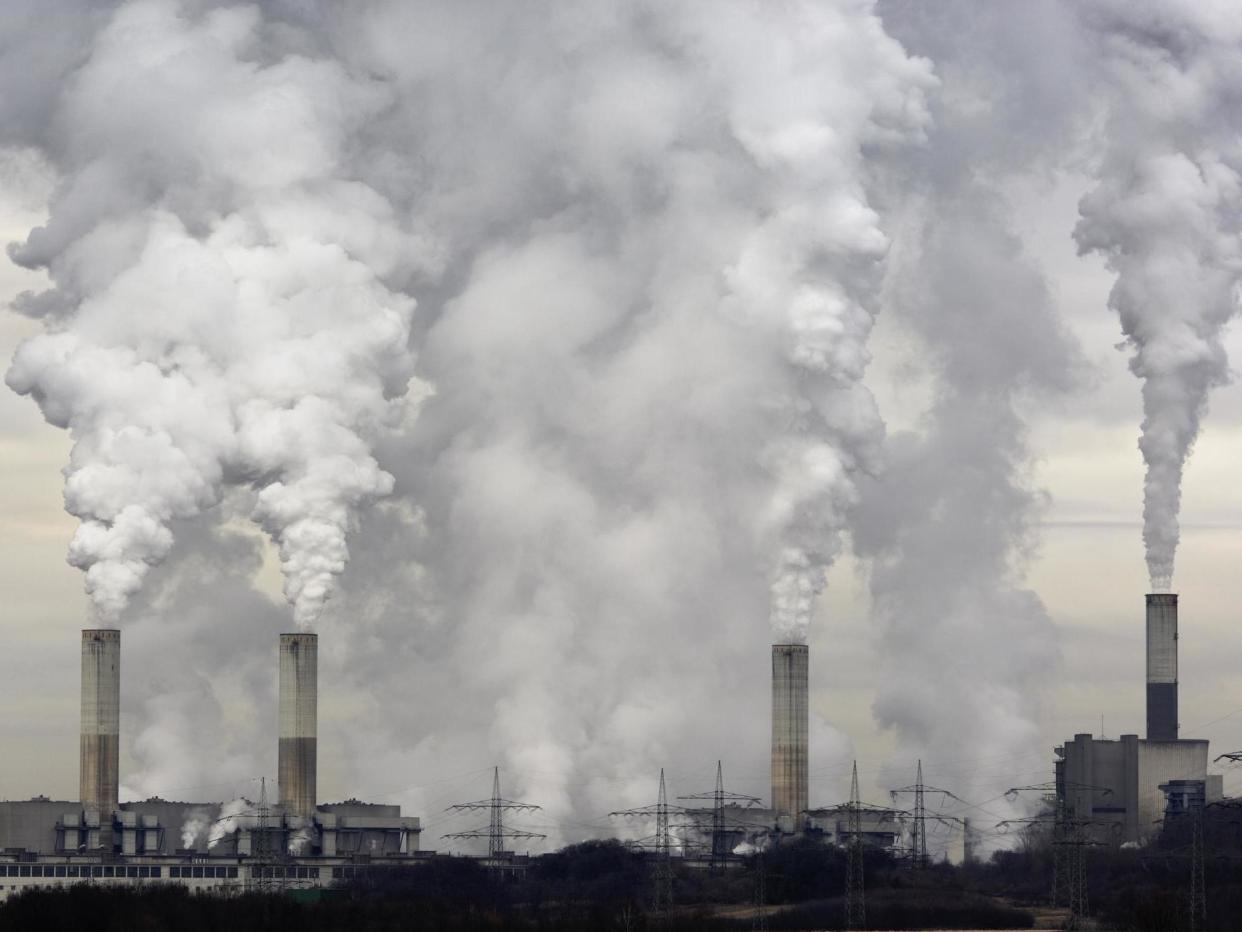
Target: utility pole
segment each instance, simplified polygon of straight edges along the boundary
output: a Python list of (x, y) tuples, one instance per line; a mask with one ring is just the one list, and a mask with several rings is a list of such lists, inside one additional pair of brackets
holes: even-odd
[(751, 928), (753, 932), (767, 932), (766, 897), (766, 870), (764, 849), (760, 848), (756, 853), (754, 861), (755, 878), (754, 889), (754, 909)]
[(1204, 807), (1207, 800), (1201, 800), (1194, 808), (1192, 815), (1192, 846), (1190, 896), (1190, 932), (1202, 932), (1206, 927), (1206, 901), (1204, 851)]
[(917, 766), (916, 782), (912, 785), (890, 790), (890, 797), (895, 803), (899, 794), (913, 794), (915, 801), (911, 842), (910, 865), (916, 869), (924, 869), (930, 864), (927, 848), (925, 797), (927, 793), (940, 794), (944, 797), (960, 801), (959, 797), (947, 790), (924, 784), (921, 758)]
[(278, 885), (274, 877), (274, 870), (272, 860), (271, 827), (271, 812), (266, 789), (266, 778), (262, 776), (258, 812), (258, 828), (257, 845), (252, 845), (255, 862), (252, 868), (252, 875), (258, 873), (260, 889), (265, 891), (274, 887), (279, 888), (284, 886), (283, 879)]
[(1024, 792), (1039, 792), (1046, 802), (1053, 802), (1053, 818), (1038, 818), (1005, 820), (998, 824), (998, 828), (1021, 823), (1051, 825), (1053, 833), (1054, 874), (1051, 894), (1053, 905), (1058, 905), (1062, 894), (1066, 897), (1070, 913), (1067, 929), (1080, 929), (1089, 912), (1087, 885), (1087, 848), (1097, 844), (1088, 838), (1088, 829), (1108, 823), (1079, 817), (1070, 806), (1066, 797), (1069, 792), (1099, 792), (1104, 798), (1112, 795), (1110, 788), (1064, 781), (1012, 788), (1003, 795), (1012, 800)]
[(758, 807), (761, 801), (756, 797), (729, 792), (724, 789), (722, 770), (722, 764), (718, 760), (715, 791), (678, 797), (683, 800), (711, 800), (713, 805), (712, 814), (710, 865), (713, 871), (723, 868), (731, 855), (729, 836), (733, 830), (740, 827), (746, 829), (745, 824), (725, 817), (725, 805), (743, 805), (747, 807)]
[(857, 761), (853, 762), (850, 800), (848, 808), (847, 829), (850, 836), (848, 844), (845, 901), (845, 923), (847, 929), (861, 929), (866, 925), (865, 910), (865, 899), (861, 815), (861, 803), (857, 771)]
[(672, 837), (670, 813), (684, 815), (686, 810), (678, 806), (670, 806), (667, 801), (664, 770), (661, 768), (657, 805), (611, 812), (610, 817), (640, 818), (649, 819), (654, 815), (656, 826), (655, 835), (626, 843), (630, 848), (651, 850), (654, 856), (652, 867), (652, 909), (658, 920), (663, 921), (668, 918), (672, 905)]
[(489, 811), (489, 825), (487, 830), (480, 829), (443, 835), (447, 839), (475, 839), (488, 838), (488, 849), (489, 867), (495, 871), (502, 867), (500, 862), (505, 853), (505, 839), (541, 840), (547, 837), (541, 834), (505, 828), (504, 813), (508, 811), (531, 812), (539, 810), (541, 806), (502, 798), (500, 792), (498, 766), (494, 770), (493, 791), (490, 799), (453, 805), (444, 810), (460, 812), (484, 810)]

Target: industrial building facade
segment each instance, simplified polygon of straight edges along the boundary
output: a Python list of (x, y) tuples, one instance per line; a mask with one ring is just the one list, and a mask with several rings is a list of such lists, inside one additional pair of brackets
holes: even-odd
[(1208, 775), (1209, 749), (1207, 740), (1179, 738), (1178, 714), (1178, 595), (1169, 593), (1154, 593), (1146, 595), (1146, 739), (1134, 734), (1122, 735), (1117, 740), (1104, 740), (1080, 733), (1056, 749), (1056, 792), (1067, 819), (1081, 824), (1094, 841), (1116, 844), (1147, 842), (1160, 832), (1168, 806), (1179, 807), (1188, 796), (1202, 804), (1219, 800), (1223, 794), (1221, 775)]
[(270, 806), (263, 791), (259, 799), (228, 802), (179, 802), (154, 798), (138, 802), (118, 802), (119, 772), (121, 635), (115, 629), (89, 629), (82, 632), (81, 671), (80, 800), (58, 801), (43, 798), (0, 802), (0, 899), (31, 886), (52, 886), (86, 881), (113, 884), (172, 882), (200, 890), (222, 890), (258, 883), (316, 887), (346, 878), (362, 864), (367, 870), (406, 865), (419, 856), (420, 819), (402, 816), (399, 806), (370, 804), (355, 800), (325, 805), (317, 804), (317, 636), (303, 632), (279, 636), (279, 689), (278, 802)]

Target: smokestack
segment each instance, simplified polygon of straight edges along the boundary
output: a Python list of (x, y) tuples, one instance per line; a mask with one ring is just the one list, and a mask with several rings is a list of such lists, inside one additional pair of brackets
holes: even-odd
[(317, 753), (317, 635), (308, 633), (280, 634), (279, 659), (279, 723), (278, 778), (280, 802), (290, 814), (305, 817), (312, 816), (316, 803)]
[(1177, 594), (1159, 593), (1146, 595), (1147, 677), (1147, 741), (1175, 741), (1178, 737), (1177, 622)]
[(102, 845), (109, 848), (111, 841), (110, 830), (112, 814), (118, 807), (119, 763), (119, 697), (120, 631), (115, 629), (83, 629), (81, 652), (80, 802), (84, 808), (97, 810), (100, 817)]
[(772, 713), (771, 758), (772, 804), (778, 819), (784, 816), (791, 818), (795, 830), (800, 830), (808, 807), (808, 647), (804, 644), (774, 644), (772, 648)]

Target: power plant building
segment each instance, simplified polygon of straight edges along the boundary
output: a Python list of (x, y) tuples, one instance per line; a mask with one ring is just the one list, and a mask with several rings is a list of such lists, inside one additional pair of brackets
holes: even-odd
[(408, 864), (419, 855), (420, 819), (402, 816), (399, 806), (372, 804), (354, 800), (324, 805), (316, 801), (317, 713), (317, 636), (303, 633), (280, 635), (279, 801), (269, 806), (263, 797), (229, 802), (119, 801), (120, 631), (92, 628), (82, 632), (80, 772), (80, 800), (61, 801), (40, 797), (25, 801), (0, 801), (0, 900), (27, 887), (77, 883), (85, 879), (107, 883), (173, 881), (196, 889), (227, 890), (267, 880), (290, 886), (321, 886), (351, 876), (354, 872)]
[(1209, 751), (1207, 740), (1179, 738), (1177, 657), (1178, 595), (1158, 592), (1146, 596), (1146, 738), (1131, 733), (1110, 741), (1079, 733), (1056, 750), (1058, 758), (1055, 762), (1057, 793), (1071, 819), (1089, 823), (1094, 840), (1119, 844), (1144, 842), (1159, 832), (1168, 802), (1168, 788), (1175, 787), (1183, 796), (1189, 786), (1199, 799), (1211, 802), (1222, 797), (1222, 777), (1208, 775)]

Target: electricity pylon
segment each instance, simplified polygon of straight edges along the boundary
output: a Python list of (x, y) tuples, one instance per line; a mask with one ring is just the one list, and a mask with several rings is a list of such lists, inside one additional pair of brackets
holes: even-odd
[(927, 868), (929, 861), (927, 846), (925, 794), (929, 793), (940, 794), (944, 797), (960, 801), (959, 797), (949, 791), (924, 784), (922, 767), (920, 758), (917, 767), (916, 783), (912, 785), (890, 790), (890, 797), (895, 803), (899, 794), (913, 794), (915, 799), (910, 861), (911, 866), (917, 869)]
[(489, 810), (490, 816), (488, 828), (442, 835), (447, 839), (475, 839), (488, 838), (490, 867), (496, 868), (500, 867), (498, 859), (504, 854), (504, 843), (506, 839), (543, 840), (547, 835), (506, 828), (504, 824), (504, 813), (509, 811), (530, 812), (539, 810), (541, 806), (502, 798), (500, 794), (498, 771), (498, 766), (494, 770), (493, 792), (490, 799), (452, 805), (444, 811), (466, 811)]
[(848, 845), (845, 899), (845, 923), (847, 929), (861, 929), (866, 925), (865, 910), (865, 898), (861, 816), (862, 809), (859, 789), (856, 760), (853, 762), (850, 799), (848, 808), (847, 829), (850, 836)]
[(1079, 929), (1089, 913), (1086, 849), (1097, 844), (1088, 838), (1088, 829), (1109, 823), (1080, 817), (1069, 808), (1066, 792), (1099, 792), (1104, 798), (1113, 794), (1110, 788), (1064, 781), (1012, 788), (1003, 795), (1012, 800), (1025, 791), (1042, 793), (1045, 802), (1051, 802), (1054, 808), (1052, 818), (1035, 818), (1006, 820), (998, 823), (998, 828), (1018, 823), (1052, 825), (1053, 833), (1054, 871), (1052, 889), (1052, 904), (1058, 906), (1062, 895), (1066, 897), (1070, 913), (1067, 929)]
[(1192, 814), (1193, 824), (1190, 893), (1190, 932), (1199, 932), (1206, 928), (1206, 900), (1204, 854), (1204, 803), (1200, 802), (1194, 809)]
[(711, 800), (713, 804), (710, 865), (713, 870), (721, 869), (730, 857), (729, 834), (736, 828), (745, 826), (744, 824), (727, 818), (724, 811), (726, 804), (736, 805), (742, 804), (746, 807), (758, 807), (761, 801), (756, 797), (724, 791), (721, 762), (718, 760), (715, 791), (677, 797), (683, 800)]
[(661, 920), (667, 919), (672, 905), (672, 835), (670, 813), (682, 815), (687, 811), (682, 807), (667, 804), (664, 772), (663, 767), (660, 772), (659, 793), (656, 805), (611, 812), (610, 817), (655, 819), (656, 825), (655, 835), (627, 842), (628, 847), (649, 850), (654, 854), (652, 869), (652, 901), (654, 914)]

